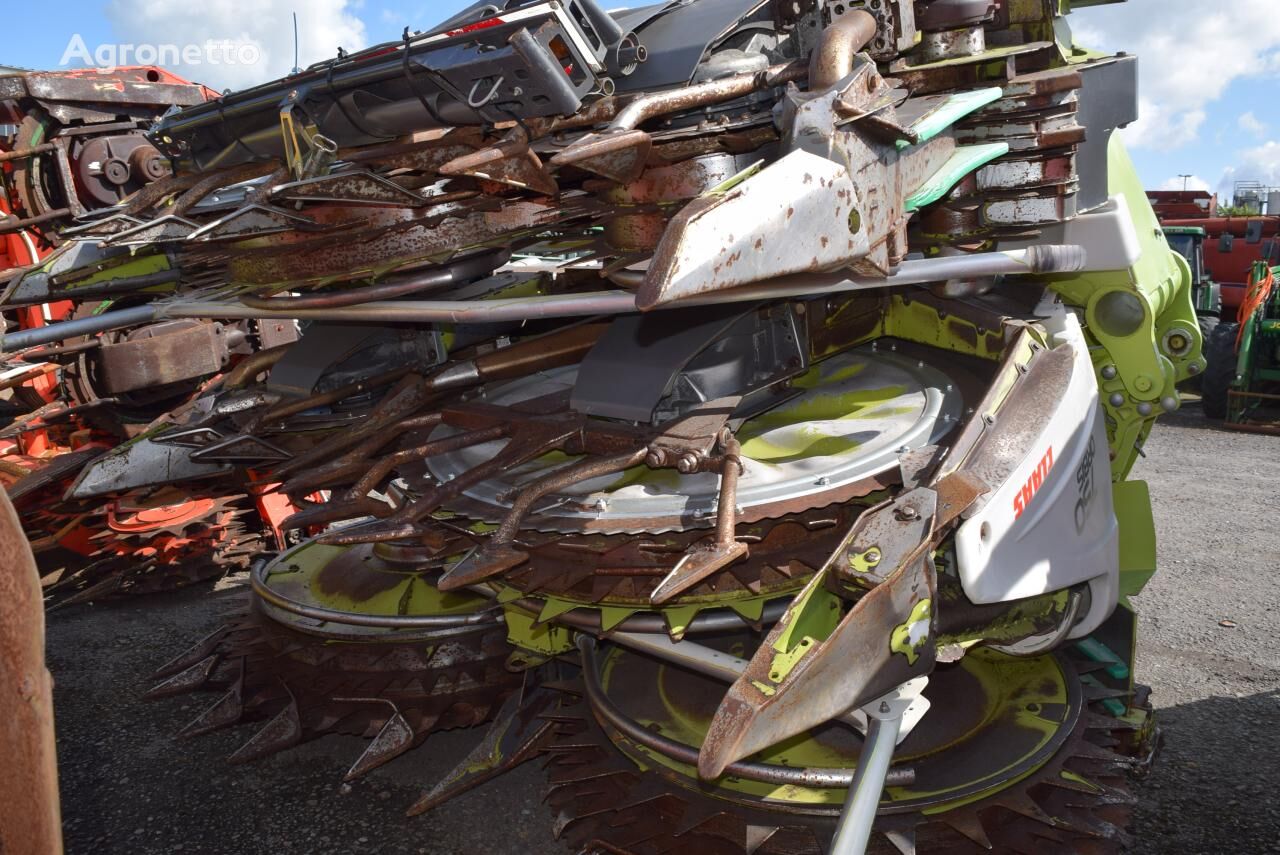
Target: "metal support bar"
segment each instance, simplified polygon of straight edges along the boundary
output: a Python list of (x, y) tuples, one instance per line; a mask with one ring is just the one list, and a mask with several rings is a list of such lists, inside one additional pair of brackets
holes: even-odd
[(4, 334), (0, 341), (0, 351), (11, 353), (35, 346), (76, 337), (89, 335), (148, 322), (157, 319), (157, 305), (149, 305), (114, 311), (79, 319), (60, 322), (41, 327)]
[[(176, 301), (164, 303), (159, 311), (167, 318), (279, 318), (321, 320), (374, 321), (389, 323), (489, 323), (546, 318), (636, 313), (635, 294), (625, 291), (604, 291), (566, 295), (474, 301), (411, 301), (373, 302), (344, 308), (273, 312), (233, 303)], [(1086, 269), (1084, 248), (1075, 246), (1038, 246), (1023, 250), (906, 261), (888, 278), (848, 278), (842, 273), (797, 275), (689, 298), (655, 308), (660, 309), (796, 297), (811, 297), (843, 292), (928, 283), (947, 279), (1078, 271)]]
[[(626, 314), (637, 312), (634, 293), (626, 291), (605, 291), (566, 295), (474, 301), (381, 301), (343, 307), (273, 311), (237, 303), (173, 300), (19, 332), (5, 337), (2, 347), (5, 352), (164, 318), (331, 320), (352, 322), (485, 324), (546, 318)], [(842, 273), (798, 275), (689, 298), (660, 306), (655, 309), (799, 297), (804, 298), (851, 291), (893, 287), (964, 278), (1080, 271), (1087, 269), (1085, 250), (1078, 246), (1033, 246), (1028, 249), (906, 261), (888, 278), (846, 278)]]
[(904, 717), (927, 683), (927, 678), (921, 677), (905, 683), (893, 692), (864, 706), (862, 710), (869, 720), (869, 729), (838, 824), (831, 850), (832, 855), (861, 855), (865, 852), (871, 836), (883, 789), (885, 785)]
[(41, 214), (25, 218), (18, 218), (11, 215), (0, 220), (0, 235), (19, 231), (29, 227), (72, 215), (74, 212), (69, 206), (48, 211)]
[(11, 161), (29, 158), (42, 154), (54, 151), (57, 146), (53, 143), (44, 143), (23, 149), (17, 149), (10, 151), (0, 152), (0, 164)]

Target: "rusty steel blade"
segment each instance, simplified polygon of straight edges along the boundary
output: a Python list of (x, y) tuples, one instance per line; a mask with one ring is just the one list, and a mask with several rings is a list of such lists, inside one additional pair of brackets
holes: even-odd
[[(397, 709), (394, 713), (383, 725), (374, 738), (344, 776), (344, 781), (352, 781), (408, 751), (414, 745), (417, 735), (411, 725)], [(368, 699), (375, 702), (378, 699)]]
[[(729, 764), (832, 719), (914, 677), (927, 675), (933, 668), (935, 653), (932, 641), (936, 575), (930, 551), (938, 496), (932, 489), (920, 488), (872, 509), (859, 518), (841, 546), (783, 616), (719, 706), (699, 755), (699, 774), (709, 781), (721, 776)], [(805, 633), (805, 627), (823, 622), (815, 613), (830, 612), (840, 606), (825, 586), (838, 584), (839, 568), (848, 564), (861, 536), (870, 533), (895, 570), (860, 599), (824, 640)], [(776, 658), (782, 653), (798, 657), (787, 673), (782, 673)]]

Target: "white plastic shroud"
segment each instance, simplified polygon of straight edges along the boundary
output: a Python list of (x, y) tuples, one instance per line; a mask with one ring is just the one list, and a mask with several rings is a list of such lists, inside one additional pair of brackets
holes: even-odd
[(980, 509), (957, 529), (955, 544), (959, 572), (965, 594), (975, 603), (988, 604), (1036, 596), (1089, 582), (1090, 606), (1069, 635), (1074, 638), (1088, 635), (1110, 615), (1116, 605), (1119, 588), (1119, 534), (1111, 487), (1109, 449), (1096, 379), (1085, 339), (1076, 316), (1059, 305), (1043, 323), (1054, 335), (1054, 346), (1068, 345), (1073, 352), (1073, 367), (1068, 385), (1028, 456), (1019, 463), (1009, 478), (987, 494)]

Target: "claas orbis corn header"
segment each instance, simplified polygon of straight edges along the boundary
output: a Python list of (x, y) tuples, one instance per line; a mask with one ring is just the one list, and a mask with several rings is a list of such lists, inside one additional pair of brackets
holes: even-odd
[[(1134, 595), (1156, 568), (1146, 485), (1127, 476), (1159, 414), (1178, 408), (1177, 384), (1204, 369), (1187, 264), (1168, 247), (1116, 133), (1136, 116), (1136, 59), (1077, 48), (1058, 0), (694, 0), (606, 13), (591, 0), (474, 5), (440, 26), (163, 116), (147, 135), (174, 173), (68, 225), (54, 253), (14, 276), (4, 298), (12, 305), (63, 299), (76, 286), (110, 296), (106, 310), (4, 337), (8, 355), (69, 340), (131, 342), (130, 330), (181, 322), (192, 352), (219, 354), (195, 389), (71, 475), (64, 504), (191, 489), (277, 496), (295, 511), (278, 525), (285, 548), (252, 563), (244, 613), (159, 671), (151, 696), (213, 692), (187, 734), (243, 727), (242, 762), (336, 731), (370, 738), (349, 779), (413, 749), (437, 729), (485, 724), (474, 753), (409, 809), (423, 813), (531, 758), (544, 763), (554, 833), (584, 853), (1112, 852), (1125, 845), (1130, 776), (1146, 768), (1158, 739), (1146, 691), (1133, 681)], [(258, 325), (297, 323), (298, 340), (263, 341)]]

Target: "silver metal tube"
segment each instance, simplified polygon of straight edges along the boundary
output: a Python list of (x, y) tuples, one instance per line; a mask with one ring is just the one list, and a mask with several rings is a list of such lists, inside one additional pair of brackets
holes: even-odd
[(89, 335), (148, 322), (157, 319), (158, 303), (144, 306), (108, 312), (102, 314), (4, 334), (0, 341), (0, 352), (10, 353), (69, 338)]
[(871, 718), (867, 737), (850, 785), (831, 850), (832, 855), (863, 855), (869, 842), (880, 801), (894, 752), (902, 717), (901, 712), (895, 717), (883, 719)]
[[(635, 295), (627, 291), (603, 291), (578, 294), (476, 301), (381, 301), (345, 307), (272, 311), (238, 304), (178, 300), (155, 305), (158, 318), (262, 318), (400, 323), (442, 323), (479, 324), (550, 318), (623, 314), (636, 312)], [(657, 307), (658, 309), (811, 296), (985, 276), (1075, 272), (1085, 269), (1085, 250), (1077, 246), (1037, 246), (1022, 250), (904, 261), (893, 275), (886, 278), (848, 278), (841, 273), (802, 274), (693, 297)]]
[[(5, 335), (0, 347), (7, 352), (166, 318), (281, 319), (420, 324), (429, 323), (481, 324), (551, 318), (624, 314), (636, 312), (635, 295), (627, 291), (606, 291), (577, 294), (481, 301), (380, 301), (344, 307), (273, 310), (235, 303), (172, 300)], [(1035, 246), (1021, 250), (906, 261), (888, 278), (847, 278), (841, 273), (795, 275), (724, 291), (699, 295), (655, 308), (660, 309), (821, 295), (983, 276), (1078, 272), (1086, 268), (1086, 251), (1080, 246)]]

